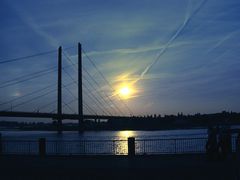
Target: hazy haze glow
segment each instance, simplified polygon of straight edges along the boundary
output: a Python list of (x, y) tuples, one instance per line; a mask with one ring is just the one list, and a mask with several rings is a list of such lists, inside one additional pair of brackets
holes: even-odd
[[(129, 114), (119, 99), (119, 95), (135, 115), (144, 114), (174, 114), (178, 112), (189, 113), (205, 113), (218, 112), (224, 110), (240, 111), (240, 50), (240, 0), (234, 0), (150, 0), (125, 0), (117, 1), (107, 0), (103, 1), (97, 0), (81, 1), (73, 0), (43, 0), (39, 1), (15, 0), (1, 0), (0, 5), (0, 18), (1, 22), (0, 37), (0, 61), (56, 49), (61, 45), (65, 48), (75, 46), (74, 48), (66, 49), (65, 53), (72, 59), (73, 63), (77, 63), (77, 42), (81, 42), (83, 48), (109, 82), (112, 87), (105, 83), (97, 71), (83, 54), (83, 66), (100, 85), (90, 91), (84, 87), (84, 102), (91, 106), (94, 111), (99, 114), (103, 113), (89, 98), (104, 92), (107, 100), (111, 97), (122, 111)], [(0, 64), (0, 83), (29, 74), (57, 65), (57, 52), (52, 54), (6, 64)], [(50, 85), (52, 89), (56, 88), (57, 72), (53, 71), (45, 76), (4, 88), (0, 88), (0, 104), (13, 98), (19, 97)], [(25, 100), (19, 100), (0, 106), (0, 110), (17, 110), (50, 112), (56, 108), (56, 93), (50, 93), (41, 98), (20, 106), (14, 107)], [(77, 96), (77, 86), (73, 83), (63, 89), (64, 102), (70, 102), (73, 98), (68, 89)], [(70, 108), (65, 105), (64, 112), (77, 111), (77, 102), (73, 101)], [(76, 69), (66, 67), (65, 71), (77, 79)], [(65, 86), (73, 81), (63, 72), (63, 82)], [(105, 108), (114, 114), (112, 108), (114, 104), (110, 102)], [(71, 65), (64, 56), (63, 66)], [(84, 71), (84, 86), (89, 86), (86, 80), (87, 75)], [(90, 113), (84, 109), (84, 113)], [(30, 95), (29, 99), (35, 97)]]

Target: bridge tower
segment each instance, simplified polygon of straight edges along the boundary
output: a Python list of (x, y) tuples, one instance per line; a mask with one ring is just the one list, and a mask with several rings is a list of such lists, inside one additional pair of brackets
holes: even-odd
[(82, 87), (82, 47), (80, 43), (78, 43), (78, 113), (79, 117), (78, 121), (79, 125), (79, 132), (80, 132), (84, 129), (83, 126), (83, 104)]
[(57, 93), (58, 91), (57, 106), (57, 115), (58, 119), (57, 117), (58, 123), (58, 132), (61, 133), (62, 131), (62, 49), (61, 45), (58, 49), (58, 89)]
[[(79, 128), (80, 133), (83, 129), (83, 105), (82, 86), (82, 47), (80, 43), (78, 43), (78, 112), (79, 120), (78, 118)], [(58, 49), (58, 89), (57, 108), (58, 132), (61, 133), (62, 131), (62, 49), (61, 45)]]

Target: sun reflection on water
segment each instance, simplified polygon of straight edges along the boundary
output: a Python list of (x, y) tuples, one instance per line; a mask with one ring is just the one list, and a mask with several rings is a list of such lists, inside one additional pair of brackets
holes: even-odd
[(134, 137), (136, 134), (136, 132), (134, 131), (125, 130), (123, 131), (119, 131), (117, 135), (119, 138), (120, 139), (126, 139), (130, 137)]
[(128, 152), (128, 143), (127, 139), (130, 137), (135, 137), (137, 135), (136, 131), (124, 130), (122, 131), (118, 131), (116, 135), (117, 137), (117, 141), (115, 141), (115, 145), (114, 154), (118, 155), (122, 155), (124, 154), (125, 156)]

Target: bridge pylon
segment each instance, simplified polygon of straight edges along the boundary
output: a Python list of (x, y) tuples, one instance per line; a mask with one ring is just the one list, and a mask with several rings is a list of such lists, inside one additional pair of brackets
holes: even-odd
[(61, 133), (62, 131), (62, 49), (61, 45), (58, 49), (58, 87), (57, 94), (58, 92), (57, 98), (58, 96), (57, 101), (57, 115), (58, 125), (57, 130), (58, 128), (58, 133)]
[(78, 119), (79, 127), (79, 132), (83, 131), (84, 127), (83, 126), (83, 101), (82, 84), (82, 47), (80, 43), (78, 43), (78, 109), (79, 121)]

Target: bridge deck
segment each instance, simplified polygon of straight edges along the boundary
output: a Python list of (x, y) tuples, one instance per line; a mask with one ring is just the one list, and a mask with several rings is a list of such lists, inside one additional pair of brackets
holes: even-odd
[[(45, 118), (50, 118), (55, 119), (59, 118), (58, 114), (53, 113), (49, 113), (31, 112), (21, 112), (15, 111), (17, 112), (7, 111), (0, 111), (0, 117), (22, 117)], [(125, 118), (129, 118), (131, 117), (123, 116), (116, 116), (98, 115), (83, 115), (83, 118), (86, 119), (108, 119)], [(61, 117), (61, 119), (68, 119), (73, 120), (77, 120), (81, 117), (77, 114), (62, 114)]]

